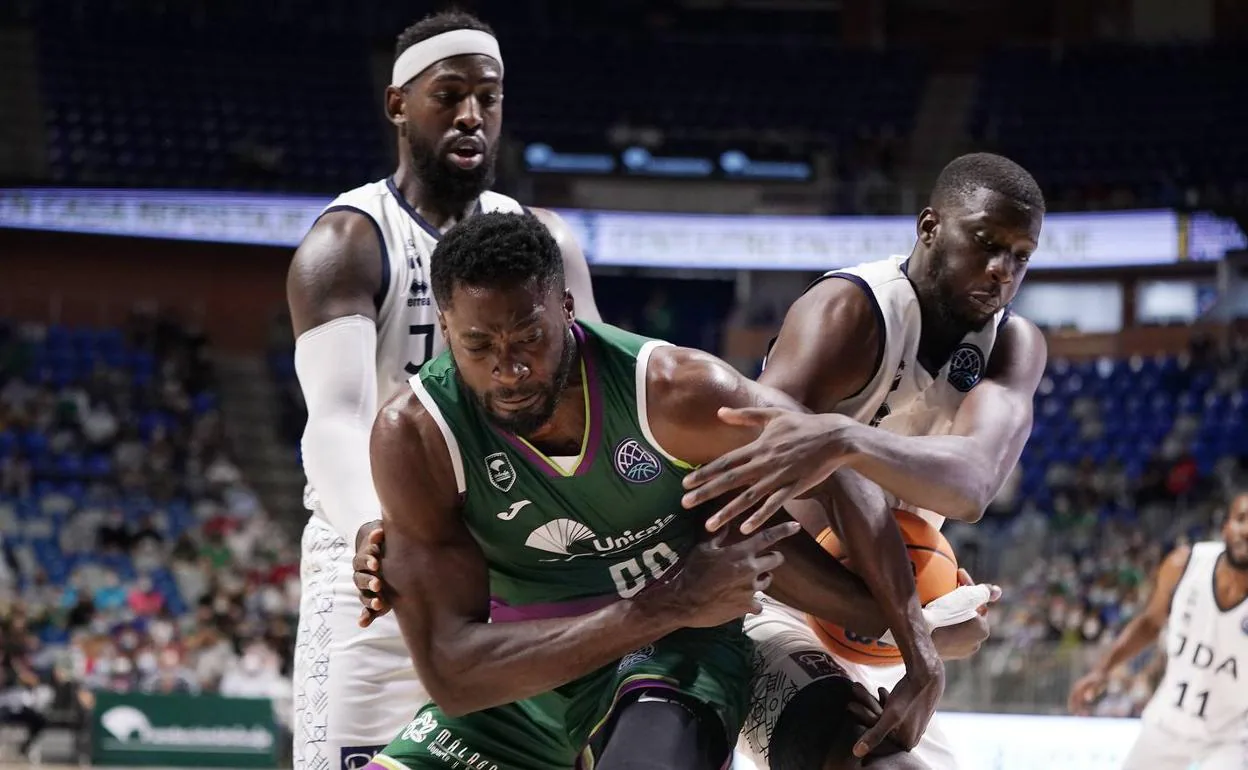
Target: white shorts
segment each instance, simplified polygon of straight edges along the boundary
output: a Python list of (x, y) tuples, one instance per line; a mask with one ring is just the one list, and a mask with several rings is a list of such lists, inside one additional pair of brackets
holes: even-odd
[(1195, 767), (1201, 770), (1248, 770), (1248, 736), (1237, 736), (1228, 741), (1214, 742), (1184, 737), (1152, 722), (1144, 721), (1137, 739), (1123, 764), (1122, 770), (1188, 770)]
[[(768, 767), (769, 744), (777, 722), (785, 706), (804, 688), (820, 681), (837, 678), (860, 682), (873, 694), (881, 687), (891, 690), (904, 675), (904, 666), (866, 666), (848, 661), (828, 651), (809, 627), (801, 613), (760, 594), (763, 612), (745, 617), (745, 630), (756, 644), (752, 702), (738, 746), (761, 770)], [(958, 770), (958, 760), (935, 716), (922, 739), (912, 752), (933, 770)]]
[(294, 661), (293, 761), (295, 770), (359, 770), (375, 753), (395, 739), (416, 712), (430, 700), (419, 680), (392, 612), (363, 629), (356, 624), (362, 607), (353, 581), (352, 548), (323, 520), (313, 515), (305, 528), (302, 543), (301, 572), (302, 595)]

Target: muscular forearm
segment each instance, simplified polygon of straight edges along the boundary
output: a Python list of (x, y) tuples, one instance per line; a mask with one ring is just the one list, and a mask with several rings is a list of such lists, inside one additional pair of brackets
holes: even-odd
[(857, 634), (877, 638), (883, 635), (887, 629), (887, 623), (866, 583), (847, 569), (817, 544), (813, 538), (800, 533), (778, 544), (777, 549), (785, 556), (785, 563), (772, 573), (773, 581), (767, 592), (772, 597), (803, 612), (841, 626)]
[(971, 437), (953, 435), (908, 437), (866, 426), (851, 426), (846, 438), (850, 446), (850, 467), (905, 502), (962, 521), (977, 521), (1000, 487), (993, 461), (983, 453), (977, 441)]
[[(541, 694), (592, 672), (676, 630), (680, 624), (638, 599), (617, 601), (606, 607), (578, 617), (495, 623), (473, 622), (451, 636), (428, 656), (417, 656), (417, 670), (434, 700), (448, 716), (458, 716)], [(404, 623), (404, 634), (410, 641), (423, 635)]]
[(923, 616), (911, 564), (898, 526), (884, 492), (849, 469), (841, 469), (816, 489), (816, 496), (832, 518), (846, 552), (853, 561), (855, 571), (864, 581), (877, 601), (886, 627), (891, 629), (900, 652), (909, 666), (919, 659), (932, 661), (936, 655), (929, 628)]
[(1120, 665), (1127, 663), (1150, 646), (1156, 643), (1162, 628), (1146, 615), (1140, 615), (1129, 622), (1114, 642), (1109, 651), (1096, 666), (1096, 670), (1106, 676)]

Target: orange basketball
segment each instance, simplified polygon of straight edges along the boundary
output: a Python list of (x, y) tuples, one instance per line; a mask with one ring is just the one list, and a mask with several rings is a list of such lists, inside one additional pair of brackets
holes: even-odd
[[(925, 604), (957, 588), (957, 560), (952, 548), (940, 531), (915, 514), (904, 510), (895, 510), (895, 514), (914, 569), (920, 601)], [(847, 660), (868, 665), (890, 665), (903, 662), (897, 648), (874, 639), (854, 634), (835, 624), (808, 616), (807, 622), (830, 651)], [(841, 544), (830, 528), (817, 539), (823, 548), (843, 563), (848, 569), (853, 570), (852, 560), (845, 555)]]

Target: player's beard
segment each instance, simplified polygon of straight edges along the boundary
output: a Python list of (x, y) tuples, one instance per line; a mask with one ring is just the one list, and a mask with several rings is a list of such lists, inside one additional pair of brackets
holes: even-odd
[[(461, 379), (460, 383), (463, 389), (468, 392), (490, 422), (501, 429), (522, 437), (531, 434), (551, 420), (557, 408), (562, 394), (567, 387), (577, 361), (577, 344), (571, 328), (567, 328), (559, 361), (553, 378), (549, 384), (523, 387), (510, 391), (496, 392), (482, 396), (466, 386)], [(491, 408), (492, 397), (508, 398), (529, 396), (536, 392), (540, 394), (535, 404), (524, 411), (501, 414)], [(456, 378), (460, 377), (456, 368)]]
[(1228, 542), (1225, 552), (1228, 565), (1234, 569), (1241, 572), (1248, 572), (1248, 549), (1242, 549), (1239, 552)]
[(458, 212), (464, 210), (484, 192), (491, 188), (495, 180), (495, 166), (497, 154), (497, 144), (488, 145), (482, 162), (476, 168), (465, 170), (453, 165), (448, 158), (444, 148), (451, 142), (443, 142), (441, 147), (429, 143), (418, 133), (412, 131), (409, 141), (409, 150), (413, 167), (418, 179), (438, 208), (444, 208), (449, 212)]
[(953, 277), (950, 273), (942, 244), (938, 243), (933, 246), (927, 268), (927, 275), (922, 277), (929, 296), (924, 296), (924, 310), (934, 316), (943, 327), (955, 330), (963, 330), (963, 334), (982, 330), (993, 316), (983, 316), (964, 309), (967, 302), (954, 287)]

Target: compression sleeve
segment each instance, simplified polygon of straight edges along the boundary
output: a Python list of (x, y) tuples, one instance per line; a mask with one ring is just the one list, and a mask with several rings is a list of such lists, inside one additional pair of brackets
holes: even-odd
[(307, 407), (308, 417), (301, 443), (304, 467), (310, 485), (330, 525), (353, 547), (357, 530), (362, 524), (382, 517), (371, 474), (369, 447), (371, 430), (379, 408), (377, 401), (376, 344), (376, 323), (360, 314), (335, 319), (299, 335), (295, 347), (295, 368)]

